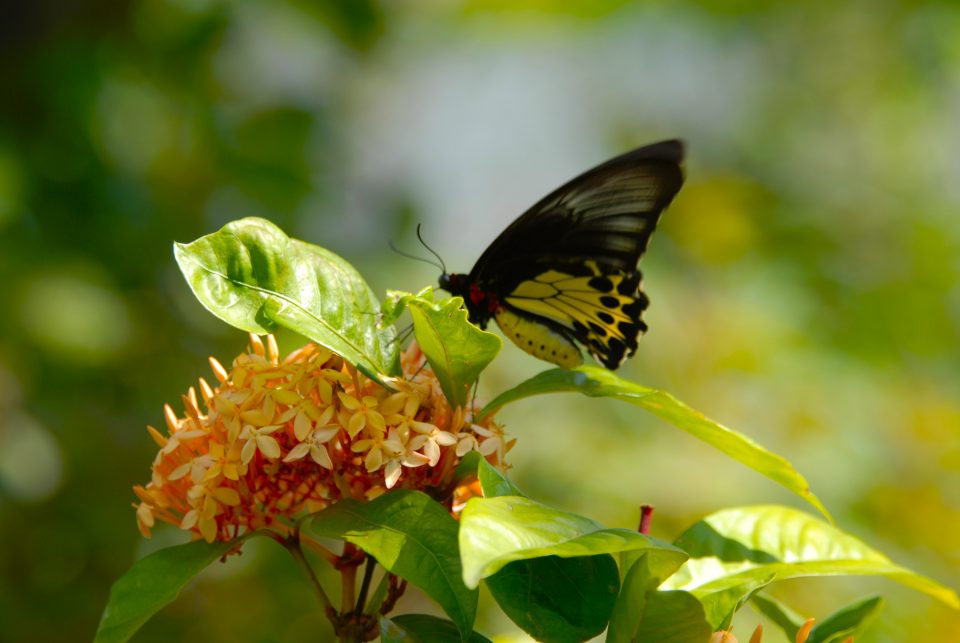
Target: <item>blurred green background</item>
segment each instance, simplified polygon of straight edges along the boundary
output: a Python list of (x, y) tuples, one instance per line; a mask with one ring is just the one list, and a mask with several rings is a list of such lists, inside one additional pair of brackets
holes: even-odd
[[(130, 486), (147, 481), (155, 446), (144, 430), (202, 374), (210, 353), (225, 362), (245, 347), (246, 337), (207, 314), (193, 298), (174, 265), (170, 248), (249, 214), (268, 217), (292, 235), (326, 246), (356, 264), (378, 292), (434, 284), (437, 271), (387, 251), (388, 238), (413, 251), (416, 221), (454, 269), (466, 270), (501, 228), (546, 192), (588, 167), (633, 146), (677, 135), (689, 141), (688, 182), (665, 217), (643, 264), (650, 331), (622, 375), (671, 393), (792, 460), (844, 527), (901, 562), (956, 588), (960, 584), (960, 10), (954, 2), (652, 2), (511, 0), (495, 2), (117, 0), (8, 3), (0, 20), (0, 273), (4, 286), (0, 335), (0, 639), (14, 641), (90, 640), (112, 581), (145, 552), (181, 539), (170, 529), (145, 542), (136, 530)], [(639, 503), (656, 504), (653, 534), (670, 539), (701, 515), (730, 505), (799, 501), (773, 484), (637, 409), (608, 401), (556, 396), (523, 401), (500, 415), (517, 439), (512, 477), (534, 497), (617, 526), (635, 526)], [(315, 641), (330, 638), (317, 607), (292, 562), (267, 542), (207, 574), (140, 632), (137, 641)], [(931, 599), (877, 578), (784, 583), (775, 592), (805, 614), (821, 617), (860, 595), (882, 593), (889, 604), (864, 641), (953, 641), (960, 617)], [(486, 397), (545, 367), (509, 345), (480, 384)], [(514, 626), (489, 608), (478, 621), (480, 631), (513, 641)], [(401, 610), (433, 609), (411, 592)], [(748, 609), (738, 621), (741, 635), (760, 619)]]

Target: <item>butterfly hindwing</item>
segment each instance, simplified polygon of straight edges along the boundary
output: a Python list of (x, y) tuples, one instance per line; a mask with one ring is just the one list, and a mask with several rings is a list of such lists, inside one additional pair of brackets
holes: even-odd
[[(607, 368), (615, 369), (636, 351), (639, 334), (647, 329), (640, 317), (649, 301), (639, 288), (641, 276), (639, 271), (624, 272), (617, 269), (605, 269), (591, 259), (582, 263), (550, 269), (528, 280), (523, 281), (501, 300), (505, 307), (547, 322), (581, 343)], [(552, 358), (535, 355), (557, 364)]]
[(636, 351), (639, 334), (647, 330), (641, 316), (649, 301), (640, 288), (641, 274), (636, 268), (662, 213), (682, 185), (683, 144), (675, 139), (639, 148), (606, 162), (578, 176), (539, 201), (505, 229), (483, 253), (469, 274), (442, 275), (441, 287), (464, 298), (471, 320), (482, 327), (493, 317), (509, 339), (534, 356), (570, 369), (582, 360), (574, 342), (582, 344), (604, 367), (615, 369)]

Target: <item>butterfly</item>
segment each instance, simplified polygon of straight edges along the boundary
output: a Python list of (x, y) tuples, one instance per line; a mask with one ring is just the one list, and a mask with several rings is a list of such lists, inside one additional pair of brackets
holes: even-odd
[(606, 368), (614, 370), (636, 352), (639, 335), (648, 329), (641, 316), (650, 302), (641, 289), (641, 272), (636, 268), (661, 215), (682, 186), (684, 146), (681, 140), (668, 140), (641, 147), (607, 161), (579, 175), (545, 197), (519, 217), (490, 244), (468, 274), (443, 272), (439, 280), (440, 288), (463, 298), (471, 322), (484, 329), (493, 318), (506, 336), (520, 348), (540, 359), (571, 369), (583, 362), (578, 343)]

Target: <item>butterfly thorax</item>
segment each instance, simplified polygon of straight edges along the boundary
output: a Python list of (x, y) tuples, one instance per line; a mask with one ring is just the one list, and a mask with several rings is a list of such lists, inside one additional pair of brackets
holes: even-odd
[(457, 273), (449, 274), (444, 272), (439, 279), (440, 288), (449, 292), (453, 295), (463, 297), (471, 322), (485, 329), (488, 322), (500, 306), (499, 301), (495, 293), (482, 290), (475, 282), (471, 282), (468, 275)]

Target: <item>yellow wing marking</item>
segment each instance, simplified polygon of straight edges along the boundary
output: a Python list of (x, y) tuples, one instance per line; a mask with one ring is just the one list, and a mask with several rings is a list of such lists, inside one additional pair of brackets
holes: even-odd
[(504, 308), (500, 308), (495, 314), (495, 318), (499, 326), (507, 337), (523, 350), (538, 358), (558, 365), (564, 368), (574, 368), (582, 363), (582, 356), (572, 341), (543, 324), (528, 320)]
[[(618, 288), (624, 277), (621, 273), (604, 275), (594, 261), (587, 261), (587, 265), (593, 274), (586, 276), (573, 276), (552, 269), (530, 280), (523, 281), (505, 299), (506, 303), (518, 309), (550, 320), (573, 330), (575, 321), (605, 338), (609, 336), (622, 340), (627, 338), (620, 329), (620, 323), (633, 324), (633, 319), (621, 309), (634, 301), (634, 297), (620, 294)], [(601, 275), (611, 282), (612, 286), (608, 291), (600, 291), (589, 285), (590, 280)], [(604, 297), (616, 299), (616, 306), (606, 306), (603, 302)], [(591, 324), (606, 331), (601, 333), (591, 328)]]

